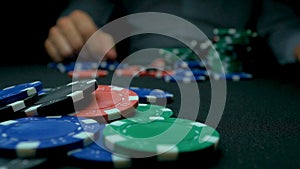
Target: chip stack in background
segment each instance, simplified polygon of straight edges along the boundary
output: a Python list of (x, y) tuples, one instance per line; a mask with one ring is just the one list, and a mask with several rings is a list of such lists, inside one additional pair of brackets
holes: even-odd
[[(214, 35), (213, 40), (213, 46), (208, 53), (207, 60), (207, 64), (210, 72), (218, 74), (222, 73), (224, 68), (224, 73), (228, 74), (233, 73), (241, 73), (244, 71), (243, 66), (243, 59), (251, 50), (251, 42), (252, 38), (256, 37), (258, 35), (256, 33), (248, 29), (222, 28), (217, 28), (213, 30)], [(220, 64), (219, 60), (220, 58), (221, 64)]]
[(173, 82), (186, 83), (197, 82), (206, 80), (206, 70), (204, 62), (199, 58), (200, 51), (199, 50), (196, 46), (200, 46), (198, 42), (196, 41), (191, 41), (191, 45), (193, 48), (186, 47), (182, 47), (176, 48), (178, 47), (170, 48), (163, 48), (159, 50), (159, 55), (165, 60), (168, 70), (172, 70), (172, 73), (166, 74), (163, 78), (165, 82)]

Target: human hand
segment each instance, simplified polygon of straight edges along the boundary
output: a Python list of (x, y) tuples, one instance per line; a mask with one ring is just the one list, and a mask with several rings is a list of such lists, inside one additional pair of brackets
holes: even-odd
[[(89, 54), (92, 53), (97, 56), (101, 56), (105, 55), (104, 59), (116, 59), (117, 55), (114, 45), (114, 41), (112, 36), (98, 29), (98, 28), (90, 16), (86, 12), (79, 10), (75, 10), (70, 15), (58, 19), (56, 25), (50, 28), (48, 36), (44, 44), (46, 51), (53, 61), (60, 62), (66, 59), (71, 58), (78, 54), (84, 45), (89, 50)], [(89, 39), (92, 35), (92, 40), (90, 41)], [(88, 40), (88, 44), (84, 44), (87, 42)]]
[(300, 45), (298, 45), (295, 50), (295, 52), (294, 52), (296, 57), (299, 63), (300, 61)]

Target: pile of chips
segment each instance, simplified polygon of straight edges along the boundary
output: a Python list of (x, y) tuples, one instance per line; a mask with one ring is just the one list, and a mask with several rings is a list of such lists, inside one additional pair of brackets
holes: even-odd
[(258, 35), (256, 33), (250, 30), (238, 29), (230, 28), (226, 29), (224, 28), (222, 29), (214, 29), (214, 33), (213, 46), (209, 51), (207, 58), (207, 64), (211, 72), (216, 74), (220, 74), (223, 72), (229, 75), (232, 74), (243, 74), (244, 72), (242, 58), (246, 56), (251, 50), (251, 42), (252, 38), (256, 37)]
[(192, 157), (201, 155), (207, 156), (216, 152), (220, 137), (218, 132), (213, 128), (202, 123), (186, 119), (175, 118), (171, 109), (166, 106), (173, 101), (174, 97), (172, 93), (158, 89), (135, 87), (124, 88), (110, 85), (99, 85), (95, 79), (81, 79), (67, 84), (51, 88), (44, 88), (41, 81), (18, 84), (0, 90), (0, 111), (1, 115), (0, 128), (0, 144), (1, 158), (24, 159), (19, 161), (27, 162), (26, 166), (43, 165), (47, 159), (65, 158), (68, 165), (79, 166), (92, 165), (96, 167), (119, 168), (140, 167), (147, 163), (160, 166), (164, 164), (170, 165), (176, 162), (184, 162)]

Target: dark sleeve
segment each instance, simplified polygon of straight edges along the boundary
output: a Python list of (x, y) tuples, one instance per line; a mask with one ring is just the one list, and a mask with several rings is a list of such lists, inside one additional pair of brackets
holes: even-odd
[(71, 0), (67, 8), (62, 12), (61, 16), (65, 16), (69, 14), (73, 11), (77, 9), (78, 9), (82, 10), (86, 12), (91, 16), (98, 27), (100, 27), (106, 24), (109, 20), (112, 13), (114, 7), (114, 3), (110, 0)]
[(296, 59), (293, 52), (296, 46), (300, 44), (300, 18), (296, 14), (292, 7), (288, 6), (288, 5), (278, 1), (274, 0), (265, 0), (262, 5), (262, 14), (258, 21), (258, 33), (267, 38), (267, 40), (274, 53), (278, 60), (280, 64), (286, 64), (296, 62)]

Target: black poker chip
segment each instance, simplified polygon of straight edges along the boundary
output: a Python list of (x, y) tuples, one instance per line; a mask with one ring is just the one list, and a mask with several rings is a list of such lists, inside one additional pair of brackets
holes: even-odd
[(38, 95), (36, 92), (36, 94), (29, 96), (21, 100), (19, 100), (1, 107), (0, 108), (0, 114), (1, 114), (0, 118), (0, 122), (6, 121), (7, 120), (11, 120), (23, 117), (25, 117), (24, 113), (21, 113), (22, 110), (31, 106), (38, 100)]
[(97, 89), (98, 85), (97, 81), (94, 79), (83, 79), (85, 80), (80, 80), (69, 83), (65, 85), (60, 86), (50, 89), (45, 95), (41, 95), (38, 101), (34, 103), (31, 107), (28, 108), (23, 111), (28, 117), (40, 115), (38, 116), (50, 116), (65, 115), (69, 114), (74, 113), (76, 108), (77, 108), (77, 104), (84, 102), (84, 101), (91, 93)]

